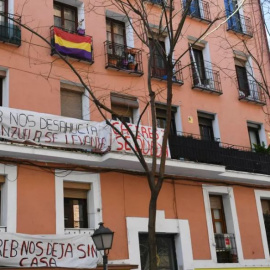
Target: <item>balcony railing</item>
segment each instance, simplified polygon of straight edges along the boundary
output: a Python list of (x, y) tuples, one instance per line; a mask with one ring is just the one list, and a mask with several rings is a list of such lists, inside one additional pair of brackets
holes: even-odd
[(259, 153), (253, 152), (251, 148), (222, 143), (217, 140), (214, 141), (204, 140), (198, 135), (181, 133), (179, 136), (175, 135), (171, 135), (169, 139), (169, 143), (171, 154), (172, 159), (177, 159), (190, 161), (210, 164), (221, 165), (225, 166), (229, 170), (241, 171), (253, 173), (257, 173), (270, 175), (270, 155)]
[(236, 263), (238, 262), (237, 249), (234, 234), (215, 234), (216, 251), (217, 257), (217, 262), (220, 263)]
[(149, 2), (149, 3), (161, 6), (164, 6), (166, 8), (170, 8), (170, 7), (174, 8), (173, 1), (169, 0), (142, 0), (145, 2)]
[(14, 45), (19, 46), (21, 45), (21, 31), (20, 26), (16, 25), (16, 22), (13, 21), (7, 18), (11, 18), (19, 22), (21, 21), (21, 17), (19, 16), (7, 13), (0, 13), (0, 41), (5, 43), (9, 43)]
[[(209, 6), (209, 3), (205, 1), (201, 0), (192, 0), (192, 1), (190, 4), (187, 14), (188, 15), (201, 21), (211, 22), (211, 18)], [(183, 7), (185, 11), (187, 7), (187, 1), (185, 0), (183, 2)]]
[[(159, 80), (163, 80), (166, 81), (167, 79), (167, 71), (165, 67), (164, 66), (163, 61), (162, 59), (158, 59), (158, 57), (155, 57), (156, 61), (152, 64), (151, 73), (151, 77)], [(183, 84), (183, 80), (181, 64), (182, 63), (178, 62), (175, 65), (174, 69), (173, 78), (172, 79), (173, 83), (182, 85)]]
[(221, 95), (222, 93), (219, 71), (217, 71), (207, 68), (205, 68), (206, 65), (202, 67), (194, 63), (191, 63), (190, 69), (191, 73), (191, 77), (193, 84), (192, 83), (192, 88), (197, 90), (209, 92), (214, 94)]
[[(232, 30), (232, 31), (246, 35), (252, 37), (253, 35), (253, 29), (250, 18), (239, 14), (239, 12), (236, 12), (228, 21), (228, 30)], [(231, 14), (229, 11), (227, 14), (227, 18)]]
[[(50, 28), (51, 32), (51, 43), (53, 47), (51, 51), (51, 55), (57, 54), (56, 53), (56, 51), (60, 53), (62, 55), (70, 57), (77, 60), (87, 62), (91, 64), (95, 63), (94, 62), (93, 45), (93, 38), (90, 36), (84, 34), (82, 30), (77, 32), (70, 31), (66, 29), (58, 27), (53, 26)], [(55, 34), (55, 29), (59, 29), (62, 33), (67, 33), (67, 35), (61, 39), (68, 42), (73, 42), (74, 40), (78, 40), (78, 43), (88, 43), (89, 48), (85, 49), (85, 47), (82, 47), (82, 49), (78, 48), (75, 49), (71, 47), (66, 46), (62, 46), (62, 45), (55, 42), (56, 32)], [(85, 37), (85, 42), (84, 40)], [(89, 50), (90, 47), (90, 52)]]
[(105, 41), (104, 43), (105, 59), (105, 67), (108, 68), (113, 69), (140, 76), (143, 75), (142, 56), (141, 50), (134, 48), (129, 47), (121, 44), (114, 43), (109, 41)]
[(6, 232), (7, 228), (8, 227), (2, 226), (0, 226), (0, 232)]
[(257, 82), (253, 80), (247, 80), (249, 81), (245, 84), (247, 89), (240, 89), (239, 87), (239, 83), (238, 86), (239, 100), (256, 104), (261, 105), (265, 105), (266, 103), (266, 99), (265, 94), (263, 89), (258, 82)]
[(92, 235), (94, 233), (94, 229), (84, 228), (65, 228), (65, 232), (63, 233), (73, 235), (87, 234)]

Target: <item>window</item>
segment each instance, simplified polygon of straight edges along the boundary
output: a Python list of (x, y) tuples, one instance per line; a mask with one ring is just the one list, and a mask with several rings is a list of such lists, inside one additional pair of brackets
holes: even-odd
[[(167, 110), (166, 109), (166, 105), (160, 104), (156, 104), (156, 108), (157, 126), (159, 128), (163, 128), (163, 130), (166, 126), (167, 120), (166, 114)], [(177, 112), (177, 108), (173, 106), (172, 105), (171, 112), (171, 120), (170, 135), (176, 135), (177, 133), (176, 126), (175, 115)]]
[(227, 228), (225, 218), (223, 203), (223, 199), (221, 195), (210, 195), (209, 197), (210, 203), (213, 228), (215, 235), (216, 248), (217, 260), (218, 263), (229, 263), (238, 262), (237, 257), (237, 252), (236, 247), (235, 238), (233, 234), (227, 234)]
[(88, 192), (90, 189), (90, 184), (88, 183), (80, 183), (68, 182), (64, 182), (64, 214), (65, 228), (88, 228), (87, 201), (87, 196)]
[(109, 41), (113, 43), (124, 45), (126, 45), (125, 30), (125, 23), (120, 21), (115, 20), (110, 18), (106, 18), (106, 25), (107, 37), (107, 41)]
[(77, 30), (78, 24), (78, 20), (77, 16), (78, 12), (76, 7), (71, 6), (58, 2), (54, 2), (54, 25), (57, 27), (62, 28), (68, 31), (74, 32)]
[(211, 209), (212, 218), (214, 233), (221, 233), (223, 234), (227, 232), (226, 224), (225, 219), (223, 204), (222, 200), (222, 196), (218, 195), (211, 195), (209, 196)]
[(0, 106), (8, 106), (8, 92), (7, 85), (8, 87), (7, 82), (7, 71), (4, 70), (0, 70)]
[[(100, 178), (99, 174), (88, 173), (79, 171), (68, 171), (55, 170), (55, 191), (56, 213), (56, 234), (78, 234), (91, 233), (90, 228), (98, 228), (98, 223), (102, 221), (101, 200)], [(85, 201), (87, 205), (83, 205)]]
[(3, 78), (0, 77), (0, 106), (3, 106)]
[(254, 143), (255, 145), (259, 145), (261, 144), (260, 139), (259, 133), (261, 128), (262, 127), (258, 124), (250, 123), (247, 124), (248, 128), (248, 132), (250, 141), (251, 148), (254, 148)]
[[(237, 11), (228, 21), (228, 25), (229, 29), (231, 29), (238, 32), (243, 32), (242, 25), (241, 23), (239, 11)], [(225, 4), (226, 14), (228, 18), (238, 7), (238, 1), (236, 0), (225, 0)]]
[[(0, 0), (0, 12), (5, 13), (8, 11), (8, 1), (6, 0)], [(3, 24), (5, 20), (6, 20), (4, 16), (0, 16), (0, 24)]]
[[(157, 245), (157, 269), (163, 270), (167, 269), (170, 270), (174, 270), (178, 269), (177, 264), (176, 258), (175, 247), (174, 235), (172, 234), (158, 234), (156, 235)], [(139, 234), (140, 251), (141, 265), (141, 269), (144, 270), (148, 270), (149, 268), (149, 261), (148, 240), (148, 235), (146, 234)]]
[(198, 118), (200, 133), (201, 139), (206, 140), (213, 141), (215, 140), (214, 136), (213, 127), (213, 121), (215, 118), (215, 116), (214, 115), (201, 112), (198, 112)]
[(245, 61), (237, 59), (235, 59), (235, 66), (237, 78), (239, 92), (242, 96), (246, 97), (250, 96), (250, 90), (248, 78), (247, 72), (246, 65)]
[(261, 199), (262, 210), (263, 214), (265, 229), (267, 237), (267, 240), (269, 252), (270, 252), (270, 200), (265, 199)]
[(214, 262), (219, 263), (235, 263), (243, 261), (242, 252), (242, 247), (235, 204), (234, 199), (233, 189), (231, 187), (213, 186), (203, 185), (203, 191), (206, 210), (207, 225), (209, 233), (209, 238), (211, 255)]
[(60, 89), (61, 95), (61, 115), (66, 117), (70, 117), (74, 118), (83, 119), (83, 104), (84, 88), (80, 86), (63, 83), (61, 81), (61, 91)]
[(130, 96), (117, 93), (111, 93), (111, 108), (113, 112), (112, 117), (113, 120), (119, 120), (123, 122), (130, 123), (136, 123), (135, 118), (137, 111), (138, 113), (139, 104), (137, 98), (133, 96)]
[(194, 85), (207, 85), (209, 84), (207, 79), (206, 78), (206, 73), (204, 61), (203, 52), (202, 50), (194, 48), (191, 48), (190, 52), (191, 56), (192, 67), (193, 81)]
[[(163, 57), (162, 51), (165, 52), (165, 42), (163, 41), (158, 41), (158, 44), (155, 46), (160, 46), (158, 50), (157, 47), (155, 47), (154, 42), (151, 38), (150, 41), (149, 39), (150, 45), (153, 49), (154, 50), (153, 57), (151, 65), (152, 65), (152, 76), (154, 77), (163, 78), (167, 78), (167, 73)], [(155, 42), (157, 42), (156, 40)]]
[(11, 179), (17, 179), (17, 166), (7, 166), (3, 164), (0, 164), (0, 232), (5, 232), (16, 233), (17, 229), (16, 230), (17, 222), (17, 181), (11, 181)]

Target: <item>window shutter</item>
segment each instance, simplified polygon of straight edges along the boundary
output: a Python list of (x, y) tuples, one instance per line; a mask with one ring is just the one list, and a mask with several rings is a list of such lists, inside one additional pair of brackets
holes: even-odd
[(133, 96), (124, 95), (116, 93), (111, 93), (111, 102), (112, 106), (119, 106), (131, 108), (139, 108), (139, 104), (137, 98)]
[(202, 112), (198, 112), (198, 117), (202, 118), (211, 119), (209, 120), (214, 120), (215, 118), (214, 114), (210, 114)]
[(62, 116), (71, 117), (75, 118), (82, 119), (82, 96), (81, 92), (73, 91), (72, 91), (61, 89), (61, 114)]
[(64, 197), (66, 198), (87, 199), (87, 194), (90, 189), (91, 189), (91, 185), (88, 183), (67, 182), (64, 182)]
[(270, 207), (269, 200), (261, 200), (263, 214), (270, 214)]
[(222, 209), (222, 197), (220, 196), (210, 196), (210, 203), (211, 209)]
[(112, 103), (112, 108), (111, 106), (112, 111), (116, 114), (121, 115), (125, 117), (131, 117), (132, 119), (133, 115), (133, 110), (131, 108), (125, 107), (114, 105)]

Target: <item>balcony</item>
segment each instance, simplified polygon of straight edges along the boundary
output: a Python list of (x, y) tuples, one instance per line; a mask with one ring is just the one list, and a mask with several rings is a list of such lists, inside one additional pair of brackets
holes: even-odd
[(114, 43), (109, 41), (105, 41), (104, 43), (105, 59), (105, 68), (108, 69), (112, 69), (123, 72), (139, 76), (143, 76), (142, 58), (142, 54), (141, 50), (135, 48), (131, 48), (127, 46), (120, 44)]
[(244, 84), (246, 85), (246, 89), (239, 89), (239, 83), (238, 86), (239, 100), (242, 101), (251, 103), (263, 106), (266, 105), (266, 99), (265, 94), (263, 89), (259, 83), (253, 80), (248, 80), (248, 83)]
[[(76, 32), (69, 31), (63, 28), (53, 26), (50, 28), (51, 36), (51, 43), (53, 47), (51, 51), (51, 55), (55, 55), (57, 52), (64, 56), (70, 57), (74, 59), (92, 64), (94, 63), (93, 48), (93, 39), (91, 36), (85, 35), (83, 30)], [(76, 43), (76, 48), (72, 48), (72, 43)]]
[(217, 71), (207, 68), (204, 67), (207, 65), (203, 66), (199, 66), (195, 63), (191, 63), (190, 70), (192, 83), (192, 88), (196, 90), (207, 92), (213, 94), (219, 95), (223, 94), (222, 92), (220, 78), (219, 71)]
[(7, 231), (7, 227), (3, 226), (0, 226), (0, 233), (6, 232)]
[[(209, 23), (211, 22), (211, 18), (210, 14), (209, 3), (205, 1), (201, 0), (193, 0), (191, 3), (187, 13), (189, 16), (200, 21), (203, 21)], [(185, 11), (187, 7), (187, 3), (186, 0), (183, 3), (183, 7)]]
[(183, 133), (179, 136), (175, 135), (171, 135), (169, 139), (169, 143), (171, 154), (172, 159), (177, 159), (196, 162), (203, 163), (219, 165), (225, 166), (227, 170), (231, 170), (270, 175), (270, 155), (259, 153), (254, 152), (249, 148), (220, 142), (216, 139), (215, 141), (203, 140), (199, 135), (189, 134), (185, 134)]
[(84, 228), (65, 228), (64, 233), (64, 234), (69, 235), (74, 235), (87, 234), (92, 235), (94, 233), (94, 229)]
[[(155, 79), (163, 81), (167, 81), (167, 73), (164, 63), (163, 65), (163, 61), (160, 57), (156, 56), (155, 55), (151, 70), (151, 77)], [(182, 63), (178, 62), (175, 65), (174, 69), (174, 73), (172, 81), (175, 84), (183, 85), (183, 80), (181, 64)]]
[(19, 22), (21, 21), (21, 17), (19, 16), (7, 13), (6, 13), (3, 15), (0, 14), (0, 41), (4, 43), (7, 43), (15, 45), (19, 47), (20, 45), (21, 47), (21, 31), (20, 26), (16, 25), (15, 22), (12, 21), (7, 18), (8, 17), (14, 19), (14, 20)]
[(220, 263), (236, 263), (238, 262), (237, 249), (234, 234), (215, 234), (216, 251), (217, 257), (217, 262)]
[[(226, 30), (230, 30), (237, 33), (251, 37), (253, 36), (253, 29), (250, 18), (239, 14), (239, 12), (236, 12), (228, 21), (228, 29)], [(230, 16), (231, 13), (229, 13), (228, 12), (227, 17)]]
[[(173, 2), (174, 1), (162, 0), (144, 0), (142, 1), (147, 2), (151, 4), (158, 5), (162, 7), (163, 6), (166, 8), (170, 8), (170, 6)], [(174, 8), (173, 4), (172, 7), (173, 8)]]

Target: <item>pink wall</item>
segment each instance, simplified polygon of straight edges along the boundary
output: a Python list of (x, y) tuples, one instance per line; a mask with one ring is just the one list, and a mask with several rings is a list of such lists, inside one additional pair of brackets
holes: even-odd
[(39, 167), (27, 166), (18, 166), (17, 203), (17, 233), (38, 234), (56, 234), (56, 224), (55, 217), (56, 219), (55, 208), (55, 190), (54, 173), (37, 168)]

